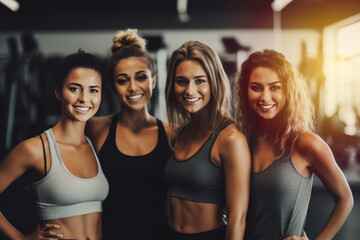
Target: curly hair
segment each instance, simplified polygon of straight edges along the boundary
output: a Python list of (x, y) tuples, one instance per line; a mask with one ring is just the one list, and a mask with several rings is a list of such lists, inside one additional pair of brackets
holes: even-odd
[(152, 76), (156, 75), (156, 66), (154, 60), (150, 56), (146, 49), (146, 39), (139, 37), (137, 33), (137, 29), (128, 29), (125, 31), (120, 31), (116, 33), (113, 39), (113, 45), (111, 49), (112, 53), (108, 63), (107, 72), (107, 77), (110, 82), (111, 86), (113, 86), (113, 78), (114, 70), (116, 66), (120, 60), (132, 57), (136, 57), (143, 58), (151, 72)]
[(209, 104), (211, 104), (212, 114), (211, 118), (209, 120), (214, 129), (223, 121), (226, 116), (230, 116), (230, 108), (231, 92), (228, 78), (224, 70), (220, 60), (216, 53), (208, 46), (198, 41), (189, 41), (184, 43), (181, 47), (174, 51), (169, 61), (167, 78), (165, 90), (167, 107), (167, 111), (170, 128), (170, 145), (174, 146), (177, 136), (178, 131), (175, 130), (175, 126), (180, 126), (179, 130), (191, 120), (189, 113), (185, 111), (181, 104), (177, 100), (175, 96), (174, 90), (175, 74), (177, 66), (184, 61), (191, 60), (196, 61), (201, 64), (208, 77), (211, 91), (211, 98)]
[(236, 86), (238, 110), (236, 114), (236, 117), (241, 129), (248, 139), (251, 149), (253, 149), (255, 144), (255, 140), (259, 134), (259, 118), (255, 112), (251, 109), (248, 99), (248, 90), (249, 80), (253, 70), (259, 67), (264, 67), (269, 68), (276, 72), (282, 84), (286, 98), (286, 103), (284, 107), (277, 117), (279, 120), (273, 138), (276, 153), (277, 157), (288, 156), (293, 152), (294, 145), (304, 132), (310, 130), (314, 130), (314, 109), (309, 90), (304, 80), (292, 64), (287, 61), (284, 55), (273, 50), (266, 49), (252, 53), (243, 63), (241, 67), (241, 71), (237, 78)]

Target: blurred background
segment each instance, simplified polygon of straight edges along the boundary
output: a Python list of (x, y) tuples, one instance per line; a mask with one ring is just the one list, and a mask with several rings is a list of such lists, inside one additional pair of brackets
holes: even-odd
[[(59, 116), (59, 106), (53, 94), (53, 82), (58, 64), (62, 57), (76, 51), (80, 48), (101, 58), (105, 65), (110, 53), (113, 35), (119, 30), (130, 28), (139, 28), (139, 34), (148, 40), (148, 49), (158, 64), (158, 80), (156, 90), (149, 106), (152, 113), (159, 118), (166, 121), (164, 94), (167, 62), (172, 52), (187, 40), (198, 40), (210, 45), (219, 55), (232, 84), (241, 64), (251, 52), (267, 48), (281, 51), (292, 64), (296, 66), (306, 79), (311, 91), (316, 110), (317, 131), (330, 146), (353, 191), (355, 203), (354, 209), (343, 227), (334, 239), (349, 240), (359, 239), (360, 208), (358, 204), (360, 199), (360, 33), (360, 0), (354, 0), (243, 0), (168, 0), (138, 1), (104, 0), (100, 1), (70, 0), (55, 1), (43, 0), (0, 0), (0, 162), (11, 149), (22, 140), (40, 133), (56, 123)], [(33, 231), (36, 226), (37, 214), (33, 202), (24, 189), (27, 180), (22, 177), (8, 188), (0, 198), (0, 208), (12, 223), (25, 233)], [(319, 180), (315, 179), (312, 197), (307, 218), (306, 231), (310, 239), (317, 235), (330, 213), (334, 202)], [(103, 100), (98, 115), (103, 115), (119, 111), (119, 107), (107, 84), (104, 89)]]

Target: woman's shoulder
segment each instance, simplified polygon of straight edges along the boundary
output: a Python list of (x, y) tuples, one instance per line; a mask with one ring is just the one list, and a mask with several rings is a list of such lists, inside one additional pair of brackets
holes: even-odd
[(235, 124), (234, 122), (230, 122), (226, 127), (221, 130), (218, 136), (219, 143), (222, 145), (237, 144), (247, 144), (247, 141), (245, 136), (239, 129)]
[(115, 114), (109, 114), (111, 115), (101, 116), (95, 116), (91, 118), (87, 121), (87, 124), (91, 125), (102, 124), (102, 125), (106, 124), (110, 124)]
[(114, 114), (111, 114), (111, 115), (95, 117), (93, 117), (87, 121), (86, 126), (86, 133), (88, 136), (97, 135), (101, 132), (109, 128), (111, 124)]
[[(39, 136), (35, 136), (25, 140), (21, 142), (12, 149), (8, 155), (7, 158), (11, 159), (15, 159), (16, 161), (20, 161), (24, 164), (29, 166), (29, 167), (34, 164), (38, 161), (43, 159), (43, 147)], [(44, 141), (47, 139), (43, 137)]]
[(315, 133), (310, 131), (305, 131), (301, 136), (294, 146), (294, 149), (302, 155), (317, 155), (323, 153), (324, 151), (329, 149), (328, 145), (327, 144), (320, 136)]

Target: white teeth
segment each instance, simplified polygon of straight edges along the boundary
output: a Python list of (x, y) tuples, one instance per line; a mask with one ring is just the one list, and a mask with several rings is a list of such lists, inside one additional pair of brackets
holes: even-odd
[(142, 96), (142, 94), (140, 94), (138, 95), (129, 96), (126, 98), (133, 100), (140, 99)]
[(200, 99), (201, 98), (186, 98), (184, 99), (188, 102), (194, 102)]
[(269, 109), (275, 105), (260, 105), (260, 107), (265, 109)]
[(82, 111), (86, 111), (90, 109), (90, 107), (81, 107), (77, 106), (74, 108), (78, 109)]

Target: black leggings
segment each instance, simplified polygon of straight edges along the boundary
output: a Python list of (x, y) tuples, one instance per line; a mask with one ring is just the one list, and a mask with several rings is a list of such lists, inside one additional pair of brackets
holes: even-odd
[(224, 240), (225, 236), (226, 227), (224, 224), (224, 226), (211, 230), (205, 232), (195, 233), (184, 233), (178, 232), (169, 227), (168, 228), (168, 236), (165, 240)]

